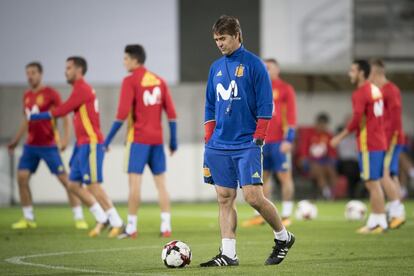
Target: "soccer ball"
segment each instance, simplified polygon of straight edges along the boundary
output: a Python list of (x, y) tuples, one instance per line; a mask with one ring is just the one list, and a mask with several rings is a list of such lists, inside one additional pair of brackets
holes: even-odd
[(185, 266), (190, 264), (192, 258), (192, 254), (190, 249), (188, 245), (183, 242), (178, 240), (174, 240), (166, 244), (163, 248), (161, 258), (164, 264), (169, 268), (180, 268), (185, 267)]
[(299, 220), (311, 220), (316, 218), (318, 213), (317, 207), (314, 204), (307, 200), (303, 200), (298, 202), (297, 207), (295, 214), (296, 218)]
[(356, 200), (351, 200), (346, 204), (345, 211), (345, 217), (347, 220), (354, 221), (359, 221), (364, 219), (367, 212), (367, 208), (365, 204), (363, 202)]

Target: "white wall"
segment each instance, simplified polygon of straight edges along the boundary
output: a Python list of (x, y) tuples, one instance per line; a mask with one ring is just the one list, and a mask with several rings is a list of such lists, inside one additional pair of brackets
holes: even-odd
[(145, 47), (148, 55), (147, 66), (162, 76), (169, 82), (174, 83), (178, 81), (179, 66), (177, 0), (124, 0), (120, 1), (100, 0), (38, 0), (34, 1), (26, 0), (0, 0), (0, 84), (6, 84), (25, 83), (24, 67), (29, 61), (38, 60), (42, 62), (45, 68), (45, 82), (50, 83), (64, 83), (64, 60), (71, 55), (81, 55), (87, 58), (90, 70), (87, 75), (87, 79), (93, 83), (107, 84), (120, 82), (125, 75), (125, 71), (122, 65), (123, 51), (126, 44), (139, 43)]
[(0, 147), (0, 206), (7, 206), (10, 204), (12, 193), (12, 188), (11, 186), (12, 182), (10, 172), (11, 174), (10, 166), (11, 164), (7, 149), (6, 147)]
[[(203, 144), (182, 144), (174, 156), (170, 157), (166, 148), (167, 160), (167, 185), (172, 201), (188, 201), (209, 200), (215, 198), (215, 192), (213, 187), (203, 183), (202, 172)], [(112, 200), (119, 202), (126, 202), (128, 194), (128, 181), (127, 174), (123, 172), (124, 160), (124, 147), (119, 145), (114, 145), (105, 157), (104, 164), (104, 187)], [(67, 202), (67, 198), (64, 190), (56, 178), (51, 175), (45, 163), (41, 162), (37, 172), (32, 176), (30, 186), (31, 186), (34, 203), (48, 203)], [(147, 166), (144, 172), (142, 190), (142, 201), (151, 202), (157, 201), (157, 194), (153, 180), (149, 169)], [(63, 154), (64, 163), (67, 165), (73, 148), (68, 148)], [(17, 182), (15, 180), (15, 191), (14, 198), (19, 203)], [(15, 154), (17, 162), (21, 154), (21, 147)], [(8, 202), (7, 195), (4, 195), (3, 204)], [(2, 186), (8, 184), (6, 181)]]
[(261, 55), (264, 57), (273, 57), (278, 59), (285, 71), (330, 71), (334, 70), (342, 72), (350, 62), (352, 45), (352, 0), (346, 0), (339, 1), (335, 0), (314, 0), (310, 1), (306, 0), (262, 0), (261, 9)]

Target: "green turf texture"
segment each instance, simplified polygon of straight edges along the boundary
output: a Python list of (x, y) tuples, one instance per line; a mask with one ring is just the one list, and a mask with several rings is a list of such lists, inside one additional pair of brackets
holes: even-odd
[[(346, 221), (343, 214), (345, 202), (317, 202), (319, 214), (315, 221), (295, 221), (289, 229), (296, 235), (296, 242), (283, 263), (277, 266), (266, 266), (262, 265), (273, 247), (273, 235), (268, 225), (251, 228), (238, 228), (237, 251), (240, 262), (240, 267), (200, 268), (198, 265), (217, 254), (220, 243), (217, 214), (218, 210), (216, 203), (184, 204), (172, 204), (173, 236), (167, 239), (159, 237), (159, 209), (157, 205), (148, 204), (142, 206), (139, 215), (139, 237), (135, 240), (119, 240), (106, 238), (106, 234), (96, 238), (89, 238), (86, 231), (75, 230), (70, 208), (63, 206), (43, 206), (35, 207), (38, 229), (12, 231), (10, 225), (21, 217), (21, 208), (0, 208), (0, 275), (202, 275), (277, 275), (414, 275), (414, 201), (406, 202), (407, 222), (402, 228), (380, 235), (356, 235), (355, 230), (363, 223)], [(172, 239), (178, 239), (187, 243), (192, 249), (193, 257), (191, 265), (183, 269), (167, 269), (160, 260), (162, 246)], [(251, 208), (244, 204), (238, 204), (239, 224), (253, 213)], [(118, 207), (122, 217), (126, 218), (126, 206)], [(93, 220), (89, 212), (85, 209), (88, 222), (93, 226)]]

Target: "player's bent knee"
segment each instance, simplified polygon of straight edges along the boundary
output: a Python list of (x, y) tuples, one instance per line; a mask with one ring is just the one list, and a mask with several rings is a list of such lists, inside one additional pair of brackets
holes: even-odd
[(365, 182), (365, 184), (366, 188), (370, 191), (375, 191), (373, 190), (379, 189), (381, 188), (380, 183), (379, 181), (369, 180)]
[(217, 191), (217, 200), (220, 205), (229, 205), (233, 204), (234, 201), (236, 197), (236, 193), (228, 192), (220, 191), (222, 192)]
[(82, 188), (80, 184), (73, 182), (69, 182), (67, 187), (69, 191), (74, 192), (75, 192), (79, 189)]
[(30, 172), (26, 171), (19, 171), (17, 177), (18, 183), (20, 186), (24, 185), (24, 186), (28, 185), (28, 183), (30, 176)]
[(230, 198), (218, 198), (218, 204), (224, 206), (228, 206), (232, 205), (233, 200)]
[(227, 194), (225, 195), (218, 195), (217, 200), (220, 205), (230, 205), (234, 202), (235, 198), (232, 196)]
[(68, 175), (64, 173), (62, 174), (57, 175), (57, 177), (60, 182), (64, 187), (68, 189), (69, 187), (69, 181), (67, 176)]
[(263, 200), (264, 199), (263, 195), (255, 192), (249, 191), (251, 192), (245, 192), (244, 194), (244, 198), (246, 202), (254, 208), (260, 207)]
[(284, 172), (279, 172), (277, 175), (280, 181), (281, 181), (281, 185), (288, 185), (292, 183), (293, 181), (292, 175), (290, 171), (282, 171)]
[(390, 173), (384, 173), (384, 174), (381, 180), (382, 180), (382, 182), (387, 181), (390, 182), (388, 181), (392, 181), (392, 177), (388, 174)]

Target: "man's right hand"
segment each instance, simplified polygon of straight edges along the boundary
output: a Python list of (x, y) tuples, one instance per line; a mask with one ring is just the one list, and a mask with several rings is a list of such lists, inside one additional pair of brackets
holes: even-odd
[(18, 145), (18, 141), (13, 141), (11, 142), (7, 145), (9, 154), (13, 154), (14, 150), (17, 146)]
[(61, 143), (60, 144), (59, 149), (62, 153), (63, 152), (65, 151), (67, 147), (69, 142), (65, 139), (62, 139)]

